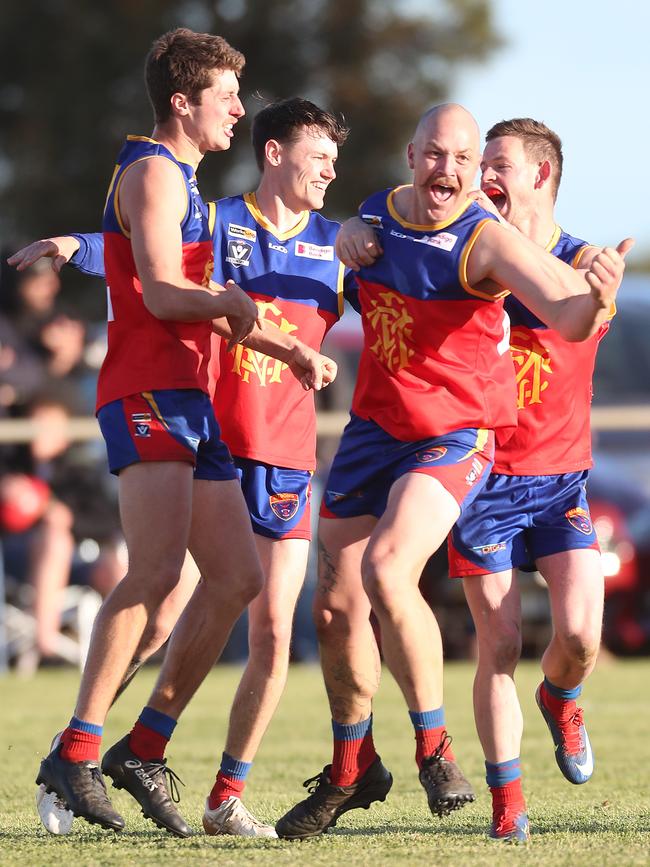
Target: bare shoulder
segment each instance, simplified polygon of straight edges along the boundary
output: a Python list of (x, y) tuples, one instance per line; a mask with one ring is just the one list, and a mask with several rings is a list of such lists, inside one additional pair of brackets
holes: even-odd
[(181, 220), (187, 207), (187, 193), (183, 173), (177, 165), (165, 157), (154, 156), (133, 163), (123, 175), (118, 192), (120, 209), (126, 217), (139, 211), (164, 211), (172, 215), (175, 220)]

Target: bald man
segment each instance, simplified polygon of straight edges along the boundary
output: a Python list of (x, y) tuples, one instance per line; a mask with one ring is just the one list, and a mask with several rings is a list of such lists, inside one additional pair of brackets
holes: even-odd
[(494, 216), (468, 197), (480, 160), (479, 130), (473, 117), (459, 105), (442, 105), (427, 112), (419, 122), (407, 152), (413, 183), (373, 195), (362, 204), (359, 217), (378, 234), (359, 239), (343, 230), (337, 243), (340, 258), (358, 271), (364, 342), (351, 414), (326, 485), (319, 532), (319, 578), (314, 607), (323, 671), (331, 709), (334, 743), (332, 764), (306, 783), (311, 794), (280, 819), (275, 828), (280, 837), (295, 839), (318, 836), (348, 810), (385, 800), (393, 780), (374, 749), (371, 702), (379, 683), (380, 657), (369, 619), (372, 608), (380, 625), (383, 656), (404, 695), (415, 732), (417, 769), (432, 813), (443, 816), (473, 800), (472, 789), (456, 763), (444, 717), (442, 679), (442, 645), (437, 621), (417, 587), (425, 563), (484, 485), (493, 463), (495, 435), (507, 436), (516, 426), (515, 378), (509, 354), (509, 323), (502, 304), (510, 286), (527, 306), (569, 340), (585, 340), (606, 320), (624, 266), (618, 251), (603, 251), (586, 277), (502, 226)]

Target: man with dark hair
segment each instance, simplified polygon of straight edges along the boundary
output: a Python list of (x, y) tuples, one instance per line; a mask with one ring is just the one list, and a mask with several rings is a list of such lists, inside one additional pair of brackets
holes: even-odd
[[(203, 820), (206, 833), (275, 837), (274, 829), (258, 821), (240, 801), (247, 774), (286, 683), (293, 613), (305, 573), (310, 535), (310, 479), (315, 467), (315, 415), (313, 397), (288, 375), (282, 364), (243, 346), (232, 347), (218, 339), (212, 355), (213, 404), (240, 476), (265, 577), (264, 589), (249, 607), (249, 659), (232, 707), (226, 745), (216, 783), (209, 795)], [(334, 178), (338, 147), (344, 143), (348, 132), (341, 119), (304, 99), (294, 98), (268, 104), (253, 118), (252, 139), (262, 176), (256, 191), (214, 202), (214, 279), (222, 283), (234, 278), (257, 304), (259, 318), (280, 336), (298, 336), (316, 351), (326, 333), (343, 312), (344, 296), (356, 305), (356, 285), (334, 254), (334, 241), (339, 225), (318, 215), (328, 186)], [(38, 242), (22, 251), (24, 260), (50, 255), (57, 268), (82, 245), (72, 262), (87, 271), (102, 273), (102, 256), (94, 235)], [(173, 608), (165, 613), (166, 622), (174, 622), (193, 585), (189, 575), (176, 593)], [(176, 719), (171, 683), (155, 694), (155, 707)], [(166, 638), (170, 628), (162, 625), (153, 639), (140, 645), (137, 656), (146, 659)], [(140, 725), (130, 740), (135, 752), (148, 749), (147, 732)], [(156, 760), (161, 762), (164, 743), (152, 742)]]
[[(469, 510), (461, 515), (449, 538), (450, 575), (462, 577), (478, 638), (478, 663), (474, 686), (475, 721), (486, 759), (486, 778), (493, 798), (492, 838), (525, 841), (528, 836), (527, 808), (521, 785), (520, 750), (523, 722), (513, 677), (521, 650), (521, 605), (515, 569), (539, 569), (549, 589), (553, 634), (541, 661), (544, 678), (535, 697), (553, 738), (556, 760), (564, 776), (575, 785), (587, 782), (593, 771), (593, 757), (581, 710), (576, 704), (583, 682), (595, 665), (600, 642), (604, 593), (604, 580), (599, 549), (586, 498), (587, 477), (592, 463), (590, 425), (591, 384), (598, 343), (608, 329), (608, 320), (586, 342), (570, 343), (530, 311), (512, 295), (504, 303), (511, 322), (510, 349), (517, 380), (518, 427), (511, 438), (497, 447), (492, 474)], [(574, 268), (589, 268), (599, 249), (565, 233), (555, 222), (554, 207), (563, 167), (560, 137), (541, 122), (528, 118), (517, 118), (496, 124), (488, 131), (481, 166), (481, 201), (528, 238)]]
[[(190, 550), (203, 576), (177, 625), (154, 696), (141, 717), (131, 738), (142, 746), (134, 753), (128, 735), (105, 753), (101, 769), (140, 801), (144, 815), (180, 837), (191, 833), (170, 799), (166, 778), (173, 775), (157, 752), (177, 722), (156, 699), (172, 695), (176, 716), (184, 708), (219, 655), (236, 619), (260, 590), (264, 579), (235, 465), (223, 441), (208, 394), (208, 366), (213, 320), (224, 319), (232, 345), (251, 334), (260, 315), (254, 301), (232, 282), (210, 283), (212, 247), (209, 215), (197, 188), (195, 170), (206, 152), (229, 149), (234, 126), (244, 112), (238, 94), (243, 57), (219, 37), (180, 29), (160, 37), (147, 59), (147, 82), (153, 82), (152, 102), (158, 119), (151, 137), (129, 137), (120, 154), (108, 192), (103, 221), (108, 301), (108, 352), (99, 376), (97, 410), (112, 472), (118, 474), (121, 517), (129, 555), (128, 572), (99, 611), (73, 718), (50, 754), (43, 760), (36, 782), (55, 792), (74, 814), (108, 829), (121, 830), (125, 823), (109, 801), (98, 763), (104, 719), (149, 622), (178, 584), (186, 550)], [(321, 360), (308, 351), (304, 379), (318, 388), (322, 375)], [(299, 369), (306, 355), (289, 340), (282, 360)]]

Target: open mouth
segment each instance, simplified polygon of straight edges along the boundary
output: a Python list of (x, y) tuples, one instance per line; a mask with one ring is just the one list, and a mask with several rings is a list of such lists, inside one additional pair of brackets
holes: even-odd
[(499, 211), (502, 212), (506, 205), (507, 201), (506, 195), (499, 189), (495, 187), (488, 187), (483, 191)]
[(453, 195), (455, 191), (454, 187), (447, 185), (438, 183), (434, 183), (430, 187), (431, 192), (436, 202), (441, 203), (447, 202)]

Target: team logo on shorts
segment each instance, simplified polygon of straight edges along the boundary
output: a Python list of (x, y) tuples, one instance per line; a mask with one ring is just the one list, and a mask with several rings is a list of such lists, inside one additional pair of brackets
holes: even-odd
[(566, 512), (565, 516), (573, 527), (585, 535), (589, 535), (594, 531), (589, 512), (581, 507), (577, 507)]
[(151, 413), (132, 413), (131, 419), (135, 426), (135, 436), (140, 438), (145, 437), (150, 437), (150, 433)]
[(236, 267), (249, 265), (253, 248), (252, 244), (242, 240), (228, 240), (228, 254), (225, 260)]
[(269, 496), (269, 503), (274, 514), (280, 519), (284, 521), (289, 521), (296, 515), (299, 507), (299, 498), (297, 493), (281, 493)]
[(428, 463), (436, 461), (442, 458), (447, 452), (447, 447), (438, 446), (425, 449), (416, 453), (416, 458), (419, 463)]

